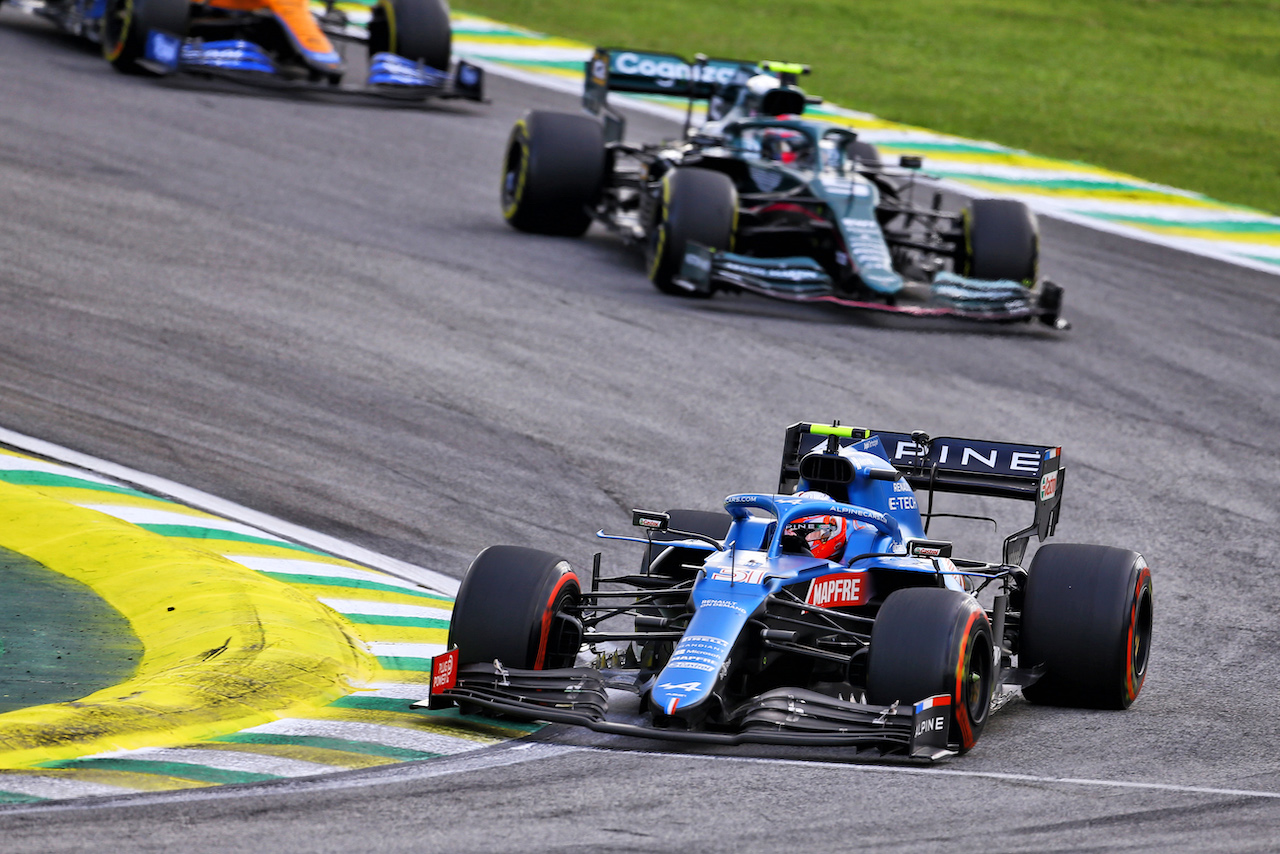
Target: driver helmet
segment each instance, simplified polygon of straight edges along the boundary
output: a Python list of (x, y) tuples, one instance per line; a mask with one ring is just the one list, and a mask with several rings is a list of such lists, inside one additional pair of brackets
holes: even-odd
[(788, 165), (799, 165), (805, 162), (812, 146), (807, 135), (797, 130), (781, 128), (768, 130), (761, 136), (760, 143), (761, 156), (765, 159), (772, 160)]
[(814, 557), (830, 560), (838, 560), (847, 544), (847, 536), (846, 521), (843, 517), (834, 515), (816, 515), (798, 519), (787, 525), (786, 533), (803, 539)]

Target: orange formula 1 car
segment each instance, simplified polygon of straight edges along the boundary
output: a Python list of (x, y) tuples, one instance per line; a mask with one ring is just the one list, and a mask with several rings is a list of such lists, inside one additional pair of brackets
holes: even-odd
[[(105, 57), (118, 71), (162, 74), (185, 72), (280, 88), (313, 89), (414, 100), (436, 97), (483, 100), (483, 74), (481, 68), (462, 61), (451, 63), (452, 34), (448, 8), (444, 0), (364, 0), (317, 3), (299, 0), (21, 0), (15, 4), (50, 20), (68, 32), (101, 43)], [(348, 63), (337, 45), (364, 41), (369, 58), (367, 79), (363, 85), (343, 85)]]

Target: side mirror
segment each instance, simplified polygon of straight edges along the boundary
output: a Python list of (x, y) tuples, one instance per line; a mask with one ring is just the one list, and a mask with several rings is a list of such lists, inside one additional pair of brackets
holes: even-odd
[(668, 530), (670, 519), (669, 514), (652, 511), (633, 509), (632, 525), (651, 532), (664, 533)]
[(908, 553), (914, 557), (939, 558), (951, 558), (953, 545), (951, 542), (920, 539), (911, 539), (906, 544)]

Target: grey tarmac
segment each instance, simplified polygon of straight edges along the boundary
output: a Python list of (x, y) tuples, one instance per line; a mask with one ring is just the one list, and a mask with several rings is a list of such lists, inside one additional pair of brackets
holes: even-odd
[[(577, 240), (521, 236), (502, 223), (497, 206), (500, 161), (510, 123), (527, 107), (575, 110), (573, 98), (494, 78), (491, 106), (373, 109), (211, 93), (114, 74), (90, 50), (7, 8), (0, 19), (0, 425), (148, 472), (454, 577), (483, 545), (513, 542), (556, 551), (587, 568), (598, 528), (624, 529), (632, 507), (714, 507), (726, 494), (773, 487), (786, 423), (831, 418), (875, 427), (1062, 445), (1068, 472), (1059, 539), (1138, 548), (1154, 567), (1157, 618), (1151, 672), (1141, 699), (1126, 713), (1061, 710), (1014, 702), (995, 717), (975, 750), (936, 769), (863, 768), (831, 752), (668, 747), (553, 728), (540, 743), (577, 748), (414, 777), (411, 768), (366, 776), (360, 786), (309, 789), (301, 783), (177, 799), (143, 797), (88, 809), (0, 809), (0, 847), (7, 853), (61, 851), (736, 851), (924, 850), (985, 851), (1270, 851), (1280, 839), (1280, 767), (1275, 756), (1279, 578), (1274, 544), (1279, 514), (1280, 278), (1042, 220), (1044, 271), (1065, 286), (1072, 332), (879, 318), (745, 297), (694, 301), (661, 296), (645, 279), (639, 257), (602, 232)], [(636, 116), (633, 137), (653, 140), (673, 130), (652, 117)], [(631, 567), (634, 554), (605, 548), (606, 559)]]

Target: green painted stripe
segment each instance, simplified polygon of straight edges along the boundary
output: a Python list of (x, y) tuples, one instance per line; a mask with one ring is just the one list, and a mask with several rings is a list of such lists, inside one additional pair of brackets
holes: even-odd
[(499, 54), (488, 54), (483, 49), (466, 50), (468, 56), (479, 58), (525, 69), (545, 69), (568, 70), (582, 73), (584, 60), (536, 60), (510, 57)]
[(186, 763), (105, 757), (61, 761), (49, 763), (42, 763), (40, 767), (78, 769), (97, 769), (148, 774), (155, 774), (216, 784), (255, 783), (283, 779), (279, 776), (259, 773), (234, 771)]
[[(504, 46), (533, 47), (546, 47), (545, 42), (558, 42), (558, 44), (551, 45), (552, 49), (574, 49), (578, 45), (565, 43), (569, 41), (552, 35), (525, 30), (519, 30), (508, 27), (496, 28), (479, 28), (469, 29), (465, 28), (453, 28), (455, 38), (461, 33), (466, 33), (485, 40), (495, 40), (502, 39), (507, 41), (499, 42)], [(591, 48), (584, 45), (581, 49), (585, 52), (590, 52)]]
[(430, 672), (432, 659), (428, 658), (412, 658), (393, 656), (376, 656), (383, 669), (424, 672)]
[(86, 489), (145, 498), (154, 499), (155, 496), (127, 487), (105, 484), (68, 475), (34, 471), (0, 470), (0, 481), (16, 485), (75, 488)]
[(508, 37), (517, 39), (533, 41), (538, 34), (504, 25), (485, 25), (478, 22), (473, 25), (466, 21), (454, 21), (452, 28), (454, 40), (465, 40), (466, 35), (486, 37)]
[(388, 758), (404, 761), (438, 758), (440, 754), (397, 747), (370, 742), (347, 740), (317, 736), (295, 735), (280, 735), (264, 733), (248, 733), (242, 732), (219, 737), (211, 740), (230, 743), (294, 745), (329, 749), (343, 752)]
[(86, 585), (5, 548), (0, 548), (0, 663), (0, 714), (48, 704), (74, 701), (124, 682), (134, 676), (144, 655), (144, 644), (136, 637), (128, 620)]
[(326, 576), (303, 575), (286, 573), (261, 572), (261, 575), (280, 581), (293, 584), (303, 584), (343, 588), (376, 590), (401, 594), (448, 603), (452, 601), (441, 594), (422, 591), (386, 584)]
[[(430, 710), (410, 707), (413, 701), (402, 698), (392, 698), (352, 695), (335, 701), (329, 707), (345, 708), (415, 714), (442, 724), (464, 726), (487, 731), (502, 736), (510, 736), (514, 734), (537, 732), (544, 725), (504, 720), (500, 721), (475, 715), (464, 715), (458, 709)], [(423, 684), (424, 693), (429, 687)]]
[(263, 538), (222, 530), (193, 526), (162, 524), (141, 524), (137, 527), (166, 537), (241, 542), (273, 546), (285, 549), (307, 552), (328, 557), (327, 553), (289, 542), (268, 538)]
[(15, 792), (0, 791), (0, 805), (5, 804), (16, 804), (40, 802), (47, 799)]
[(941, 169), (933, 169), (935, 173), (951, 179), (977, 183), (996, 184), (1008, 187), (1025, 187), (1030, 189), (1049, 190), (1138, 193), (1165, 197), (1177, 195), (1161, 190), (1142, 186), (1138, 184), (1107, 180), (1097, 181), (1074, 179), (1048, 179), (1016, 178)]
[[(425, 710), (411, 708), (412, 700), (401, 698), (393, 698), (352, 695), (340, 698), (331, 703), (329, 707), (347, 708), (395, 712), (416, 714)], [(424, 684), (423, 688), (425, 692), (429, 688)]]
[(1116, 222), (1143, 226), (1203, 230), (1237, 234), (1280, 235), (1280, 222), (1236, 220), (1177, 220), (1153, 217), (1142, 217), (1096, 212), (1089, 212), (1094, 217)]
[(515, 732), (532, 733), (540, 730), (546, 725), (541, 723), (525, 722), (505, 719), (499, 720), (463, 713), (458, 708), (451, 708), (440, 710), (423, 710), (428, 717), (439, 719), (443, 723), (456, 723)]
[(396, 616), (355, 614), (344, 613), (345, 618), (355, 624), (379, 625), (384, 626), (431, 628), (446, 629), (450, 627), (450, 621), (436, 618), (403, 617)]
[(1280, 268), (1280, 258), (1264, 256), (1255, 256), (1247, 255), (1243, 257), (1249, 257), (1256, 261), (1264, 262), (1277, 267)]
[[(1014, 155), (1029, 156), (1024, 153), (1014, 150), (967, 143), (960, 141), (940, 141), (932, 142), (908, 140), (892, 141), (875, 142), (876, 147), (882, 150), (929, 151), (982, 154), (998, 156), (1005, 155)], [(1062, 161), (1067, 164), (1071, 161)]]

